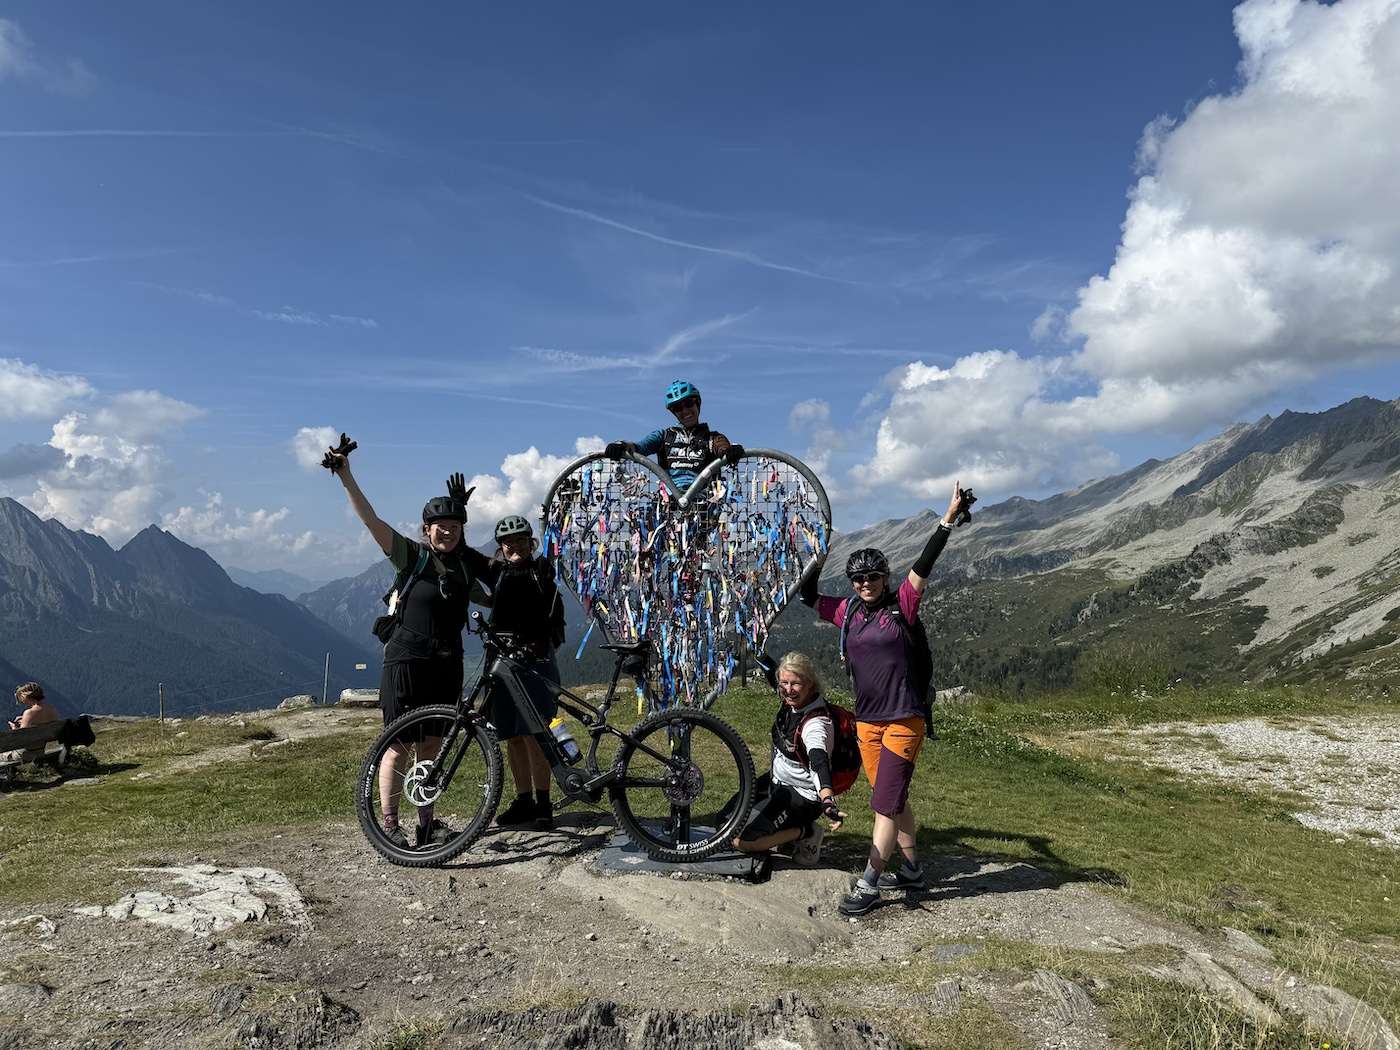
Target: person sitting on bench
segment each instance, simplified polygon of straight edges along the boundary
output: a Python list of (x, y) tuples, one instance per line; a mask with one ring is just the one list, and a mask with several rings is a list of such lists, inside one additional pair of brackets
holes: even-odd
[[(16, 731), (56, 721), (60, 717), (56, 709), (46, 699), (42, 688), (38, 682), (26, 682), (15, 690), (15, 699), (24, 709), (20, 716), (8, 722), (9, 730)], [(0, 753), (0, 762), (34, 762), (43, 757), (44, 747), (36, 749), (13, 751)]]

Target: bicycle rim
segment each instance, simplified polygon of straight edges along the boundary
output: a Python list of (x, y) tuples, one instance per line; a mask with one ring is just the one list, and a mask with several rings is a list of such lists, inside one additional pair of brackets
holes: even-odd
[(740, 735), (722, 719), (708, 712), (690, 709), (661, 712), (639, 723), (620, 747), (616, 761), (622, 775), (611, 790), (614, 815), (623, 831), (653, 859), (675, 862), (697, 861), (727, 847), (740, 829), (750, 808), (755, 778), (751, 755)]
[[(442, 705), (413, 709), (387, 726), (366, 754), (357, 783), (356, 808), (361, 827), (370, 844), (385, 858), (398, 865), (417, 867), (438, 866), (469, 848), (489, 824), (499, 802), (503, 778), (502, 763), (493, 731), (477, 719), (460, 716), (457, 707)], [(386, 812), (396, 812), (405, 843), (397, 842), (386, 825)]]

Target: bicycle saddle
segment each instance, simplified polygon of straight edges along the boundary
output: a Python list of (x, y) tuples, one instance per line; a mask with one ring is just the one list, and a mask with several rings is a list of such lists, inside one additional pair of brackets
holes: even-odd
[(647, 638), (633, 643), (604, 643), (599, 647), (623, 655), (638, 656), (646, 654), (650, 651), (651, 643)]

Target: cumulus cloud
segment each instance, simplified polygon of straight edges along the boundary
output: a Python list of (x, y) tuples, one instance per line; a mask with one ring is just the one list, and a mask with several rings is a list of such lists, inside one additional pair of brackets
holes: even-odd
[(258, 567), (283, 563), (285, 555), (304, 555), (317, 543), (317, 534), (310, 530), (299, 532), (285, 528), (290, 512), (286, 507), (273, 511), (262, 509), (250, 511), (227, 506), (220, 492), (206, 492), (202, 506), (185, 505), (165, 514), (162, 520), (163, 527), (186, 542), (208, 551), (221, 563)]
[(40, 476), (37, 490), (25, 502), (40, 516), (53, 516), (71, 528), (92, 531), (114, 542), (121, 542), (153, 520), (156, 508), (166, 495), (158, 481), (164, 460), (160, 447), (97, 430), (85, 413), (71, 412), (55, 422), (49, 445), (62, 455), (62, 464)]
[(1147, 125), (1137, 151), (1138, 170), (1112, 266), (1085, 284), (1067, 315), (1052, 305), (1032, 324), (1032, 339), (1070, 344), (1060, 356), (1023, 357), (1009, 352), (972, 353), (944, 369), (916, 363), (898, 371), (878, 428), (875, 454), (855, 472), (858, 482), (892, 484), (913, 495), (937, 496), (954, 473), (996, 492), (1079, 481), (1112, 465), (1095, 440), (1102, 435), (1155, 429), (1186, 433), (1231, 421), (1269, 397), (1334, 368), (1400, 357), (1400, 138), (1394, 134), (1395, 113), (1400, 112), (1400, 4), (1392, 0), (1245, 0), (1233, 12), (1242, 58), (1234, 91), (1204, 99), (1180, 118), (1158, 117)]
[(0, 453), (0, 479), (14, 479), (42, 473), (60, 467), (66, 459), (61, 451), (47, 444), (37, 444), (19, 443)]
[(0, 418), (8, 419), (53, 417), (71, 402), (93, 395), (93, 387), (82, 377), (52, 372), (16, 359), (0, 358)]
[(1070, 333), (1084, 341), (1075, 365), (1095, 377), (1154, 381), (1187, 402), (1196, 384), (1213, 380), (1220, 400), (1237, 408), (1328, 366), (1363, 362), (1400, 351), (1400, 138), (1393, 131), (1400, 106), (1400, 6), (1390, 0), (1346, 0), (1326, 6), (1306, 0), (1248, 0), (1236, 7), (1233, 20), (1243, 55), (1236, 92), (1205, 99), (1180, 121), (1158, 119), (1148, 126), (1138, 153), (1145, 172), (1133, 189), (1115, 261), (1107, 274), (1090, 280), (1069, 318)]
[(560, 456), (542, 453), (534, 446), (504, 458), (498, 474), (477, 474), (466, 483), (476, 489), (469, 503), (471, 533), (487, 535), (496, 521), (508, 514), (521, 514), (538, 526), (541, 507), (550, 486), (564, 468), (577, 457), (602, 450), (606, 443), (600, 436), (576, 438), (573, 456)]
[(96, 84), (96, 78), (80, 60), (70, 58), (65, 60), (53, 59), (41, 54), (17, 23), (11, 20), (0, 18), (0, 81), (8, 78), (35, 83), (46, 90), (64, 94), (84, 94)]
[(854, 471), (852, 479), (860, 488), (891, 484), (923, 499), (945, 496), (955, 479), (970, 487), (1001, 493), (1068, 483), (1116, 465), (1108, 451), (1092, 443), (1065, 446), (1064, 437), (1080, 438), (1076, 425), (1084, 414), (1048, 405), (1041, 395), (1057, 385), (1058, 360), (1026, 357), (1007, 351), (988, 351), (964, 356), (946, 369), (916, 362), (903, 369), (886, 413), (878, 426), (874, 458)]
[(153, 390), (134, 390), (115, 395), (94, 414), (93, 421), (96, 426), (119, 437), (138, 442), (147, 441), (164, 432), (188, 422), (203, 414), (203, 410)]
[(302, 427), (296, 433), (291, 442), (293, 455), (300, 466), (309, 471), (321, 470), (321, 462), (328, 448), (338, 445), (339, 434), (334, 428), (327, 426), (320, 427)]

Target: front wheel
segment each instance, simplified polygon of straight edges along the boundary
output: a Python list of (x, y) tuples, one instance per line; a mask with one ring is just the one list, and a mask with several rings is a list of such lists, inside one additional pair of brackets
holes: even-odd
[(618, 750), (614, 765), (620, 776), (610, 789), (613, 812), (623, 831), (653, 859), (670, 862), (698, 861), (727, 846), (742, 827), (752, 802), (755, 777), (751, 755), (741, 736), (724, 720), (704, 710), (677, 709), (654, 714), (633, 728)]
[(499, 803), (503, 778), (502, 762), (495, 735), (488, 724), (452, 705), (434, 705), (412, 709), (388, 725), (367, 752), (357, 782), (355, 800), (360, 826), (372, 846), (389, 861), (403, 866), (426, 867), (442, 864), (470, 847), (487, 827)]

